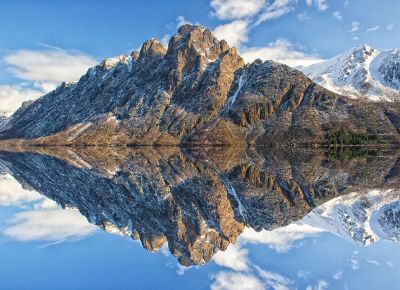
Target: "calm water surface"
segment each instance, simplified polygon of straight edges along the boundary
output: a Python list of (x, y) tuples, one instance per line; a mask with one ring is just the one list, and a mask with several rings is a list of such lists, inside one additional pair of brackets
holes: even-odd
[(198, 149), (166, 148), (36, 148), (26, 152), (0, 152), (0, 289), (398, 289), (400, 268), (400, 163), (396, 151), (330, 152), (299, 150), (287, 152), (259, 149), (217, 148)]

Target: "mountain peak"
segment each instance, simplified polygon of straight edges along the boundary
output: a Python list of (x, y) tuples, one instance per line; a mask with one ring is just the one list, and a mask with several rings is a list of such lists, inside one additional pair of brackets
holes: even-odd
[(362, 98), (377, 101), (383, 100), (386, 101), (400, 100), (400, 60), (400, 56), (396, 54), (396, 50), (384, 51), (379, 51), (368, 45), (360, 45), (346, 52), (320, 63), (312, 65), (301, 70), (314, 81), (326, 88), (337, 93), (355, 98)]
[(166, 50), (163, 46), (157, 39), (153, 38), (146, 41), (143, 44), (139, 54), (139, 59), (149, 58), (150, 59), (158, 57), (162, 57), (166, 54)]
[(212, 33), (209, 29), (202, 26), (198, 26), (186, 24), (179, 28), (178, 33), (171, 38), (169, 42), (167, 55), (175, 57), (178, 55), (187, 55), (190, 49), (190, 53), (198, 55), (202, 55), (211, 58), (216, 58), (219, 54), (230, 49), (226, 41), (219, 41)]

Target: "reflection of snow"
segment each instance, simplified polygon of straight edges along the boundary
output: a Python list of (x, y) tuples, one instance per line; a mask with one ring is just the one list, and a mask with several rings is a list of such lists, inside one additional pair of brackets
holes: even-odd
[(353, 193), (333, 199), (315, 209), (302, 219), (301, 223), (308, 224), (333, 233), (341, 237), (355, 242), (362, 245), (369, 245), (381, 239), (384, 240), (399, 241), (400, 233), (396, 217), (400, 211), (400, 204), (399, 200), (400, 192), (396, 190), (388, 190), (384, 191), (374, 190), (364, 193)]

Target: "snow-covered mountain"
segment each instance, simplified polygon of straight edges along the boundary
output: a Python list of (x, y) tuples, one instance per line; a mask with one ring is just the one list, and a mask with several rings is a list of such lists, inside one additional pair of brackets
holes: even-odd
[(374, 190), (364, 194), (360, 193), (353, 193), (333, 199), (327, 202), (315, 209), (302, 219), (301, 223), (307, 224), (333, 233), (362, 245), (368, 245), (380, 240), (386, 240), (400, 242), (400, 192), (397, 190), (388, 190), (386, 191)]
[(374, 101), (383, 100), (400, 100), (400, 49), (396, 49), (384, 51), (379, 51), (366, 45), (362, 45), (346, 52), (326, 61), (306, 67), (300, 69), (314, 81), (326, 88), (337, 93), (356, 98), (366, 98)]

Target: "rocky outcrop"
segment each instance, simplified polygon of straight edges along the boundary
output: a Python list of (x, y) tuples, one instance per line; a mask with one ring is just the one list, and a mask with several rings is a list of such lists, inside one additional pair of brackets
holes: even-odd
[(314, 208), (336, 197), (355, 191), (366, 191), (373, 188), (384, 189), (399, 185), (397, 152), (380, 152), (378, 156), (366, 156), (345, 160), (328, 160), (324, 152), (306, 150), (285, 152), (265, 150), (261, 148), (210, 147), (206, 148), (148, 147), (144, 148), (78, 147), (74, 148), (46, 147), (22, 147), (36, 152), (0, 152), (0, 169), (11, 174), (22, 184), (50, 198), (66, 208), (75, 208), (91, 222), (111, 233), (130, 236), (134, 239), (138, 239), (148, 251), (157, 251), (166, 241), (170, 250), (183, 265), (202, 264), (208, 261), (217, 251), (226, 249), (229, 244), (235, 242), (245, 227), (270, 230), (283, 226), (301, 219)]
[(100, 65), (92, 68), (75, 84), (64, 84), (52, 92), (16, 112), (0, 130), (0, 139), (23, 139), (28, 144), (65, 145), (267, 145), (271, 143), (316, 143), (324, 139), (328, 132), (345, 129), (367, 134), (380, 134), (397, 143), (399, 139), (398, 132), (391, 120), (399, 116), (394, 109), (394, 117), (386, 114), (386, 105), (355, 100), (331, 92), (314, 83), (300, 71), (272, 61), (263, 62), (259, 60), (246, 65), (235, 49), (228, 46), (226, 42), (217, 40), (208, 29), (198, 26), (183, 25), (171, 39), (166, 50), (156, 39), (146, 41), (139, 52), (104, 60)]

